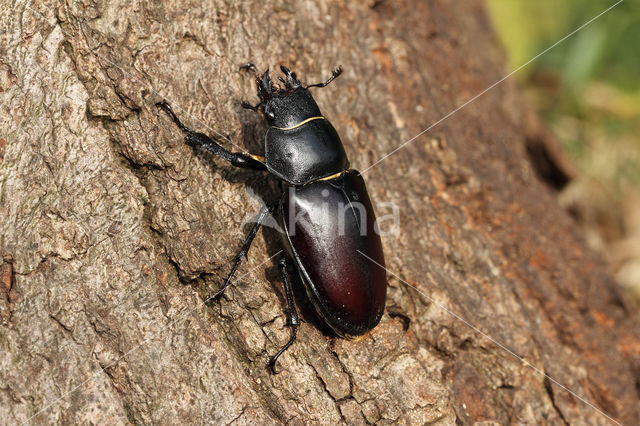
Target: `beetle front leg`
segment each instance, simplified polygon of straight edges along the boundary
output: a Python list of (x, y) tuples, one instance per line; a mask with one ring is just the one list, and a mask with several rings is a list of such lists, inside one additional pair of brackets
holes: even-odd
[(289, 261), (286, 256), (281, 258), (278, 265), (282, 276), (288, 308), (287, 317), (292, 330), (291, 336), (289, 340), (271, 359), (268, 365), (273, 374), (277, 374), (275, 368), (275, 364), (280, 355), (291, 346), (296, 339), (297, 335), (297, 330), (300, 323), (297, 311), (295, 306), (293, 290), (288, 276), (287, 267)]
[(185, 142), (191, 146), (204, 149), (225, 160), (234, 166), (264, 171), (266, 166), (260, 157), (242, 153), (235, 153), (227, 150), (214, 141), (205, 134), (193, 131), (181, 122), (167, 101), (163, 100), (155, 105), (164, 110), (175, 124), (180, 128), (185, 135)]
[(246, 238), (240, 250), (234, 258), (232, 269), (228, 275), (223, 285), (214, 295), (207, 298), (205, 302), (218, 299), (232, 283), (231, 281), (237, 270), (243, 258), (247, 258), (248, 251), (262, 223), (265, 219), (272, 209), (270, 206), (263, 206), (259, 213), (255, 223)]

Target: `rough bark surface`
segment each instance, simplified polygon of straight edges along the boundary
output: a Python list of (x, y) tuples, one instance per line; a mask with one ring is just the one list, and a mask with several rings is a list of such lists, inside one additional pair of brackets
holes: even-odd
[[(336, 64), (343, 64), (346, 73), (330, 87), (315, 92), (321, 108), (342, 136), (353, 167), (362, 170), (503, 76), (504, 60), (480, 1), (453, 2), (201, 1), (152, 2), (116, 0), (4, 2), (0, 12), (0, 414), (5, 423), (269, 423), (462, 422), (607, 424), (610, 420), (540, 373), (544, 372), (619, 422), (639, 424), (640, 324), (622, 302), (599, 257), (588, 250), (568, 215), (557, 205), (552, 188), (539, 180), (526, 151), (542, 133), (509, 80), (364, 174), (374, 202), (391, 201), (400, 207), (400, 233), (384, 238), (389, 278), (388, 308), (412, 318), (407, 331), (398, 317), (386, 316), (372, 333), (358, 343), (334, 338), (318, 322), (300, 290), (297, 298), (304, 320), (296, 345), (280, 359), (281, 374), (270, 376), (264, 365), (289, 336), (283, 311), (283, 292), (273, 256), (281, 249), (279, 236), (268, 230), (258, 236), (236, 283), (220, 302), (207, 307), (202, 300), (222, 283), (256, 206), (246, 188), (270, 201), (277, 195), (277, 183), (261, 174), (233, 169), (184, 145), (177, 129), (153, 105), (165, 96), (189, 126), (227, 135), (244, 150), (259, 153), (265, 125), (257, 115), (239, 108), (239, 100), (255, 100), (253, 79), (237, 71), (239, 63), (252, 59), (262, 68), (287, 63), (306, 81), (322, 81)], [(449, 313), (455, 313), (493, 339), (479, 333)], [(405, 285), (398, 277), (419, 288), (427, 298)]]

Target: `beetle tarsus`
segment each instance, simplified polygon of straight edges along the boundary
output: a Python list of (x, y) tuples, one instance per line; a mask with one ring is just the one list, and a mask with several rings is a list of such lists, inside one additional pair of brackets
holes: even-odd
[(275, 367), (276, 362), (280, 355), (290, 347), (296, 339), (297, 335), (297, 330), (300, 323), (299, 317), (295, 306), (293, 290), (288, 274), (287, 269), (289, 262), (287, 257), (283, 255), (278, 264), (283, 281), (288, 308), (287, 314), (289, 326), (293, 329), (289, 340), (271, 359), (268, 365), (269, 368), (273, 374), (277, 374)]
[(285, 351), (291, 346), (296, 339), (297, 335), (297, 330), (298, 326), (291, 325), (292, 329), (292, 333), (290, 338), (288, 342), (272, 357), (268, 364), (268, 368), (269, 368), (272, 374), (279, 374), (275, 367), (277, 361), (280, 356)]

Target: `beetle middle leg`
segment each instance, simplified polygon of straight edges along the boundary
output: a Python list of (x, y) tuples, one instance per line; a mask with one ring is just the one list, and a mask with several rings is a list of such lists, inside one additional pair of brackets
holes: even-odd
[(300, 323), (294, 300), (294, 296), (292, 286), (288, 274), (287, 268), (290, 262), (286, 256), (283, 256), (280, 260), (278, 265), (283, 280), (288, 308), (287, 315), (289, 324), (292, 330), (290, 340), (270, 359), (268, 366), (273, 374), (277, 374), (275, 367), (276, 362), (280, 355), (291, 346), (296, 339), (297, 335), (297, 330)]
[(205, 134), (193, 131), (182, 123), (177, 116), (167, 101), (163, 100), (162, 102), (158, 102), (156, 106), (164, 110), (185, 135), (185, 142), (194, 147), (202, 148), (223, 159), (235, 166), (240, 167), (263, 171), (266, 170), (266, 166), (259, 156), (243, 153), (237, 153), (228, 151)]
[(269, 206), (264, 205), (260, 211), (256, 219), (256, 223), (252, 227), (247, 236), (240, 250), (234, 258), (232, 269), (228, 275), (222, 287), (213, 295), (207, 298), (206, 301), (217, 300), (232, 283), (232, 279), (236, 272), (243, 258), (247, 259), (247, 253), (260, 227), (267, 216), (273, 209)]

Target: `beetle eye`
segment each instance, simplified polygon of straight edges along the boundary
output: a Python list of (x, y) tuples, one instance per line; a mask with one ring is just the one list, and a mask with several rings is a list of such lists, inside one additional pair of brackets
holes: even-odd
[(273, 111), (268, 111), (264, 113), (266, 114), (264, 115), (266, 115), (268, 119), (273, 120), (275, 119), (275, 115)]

